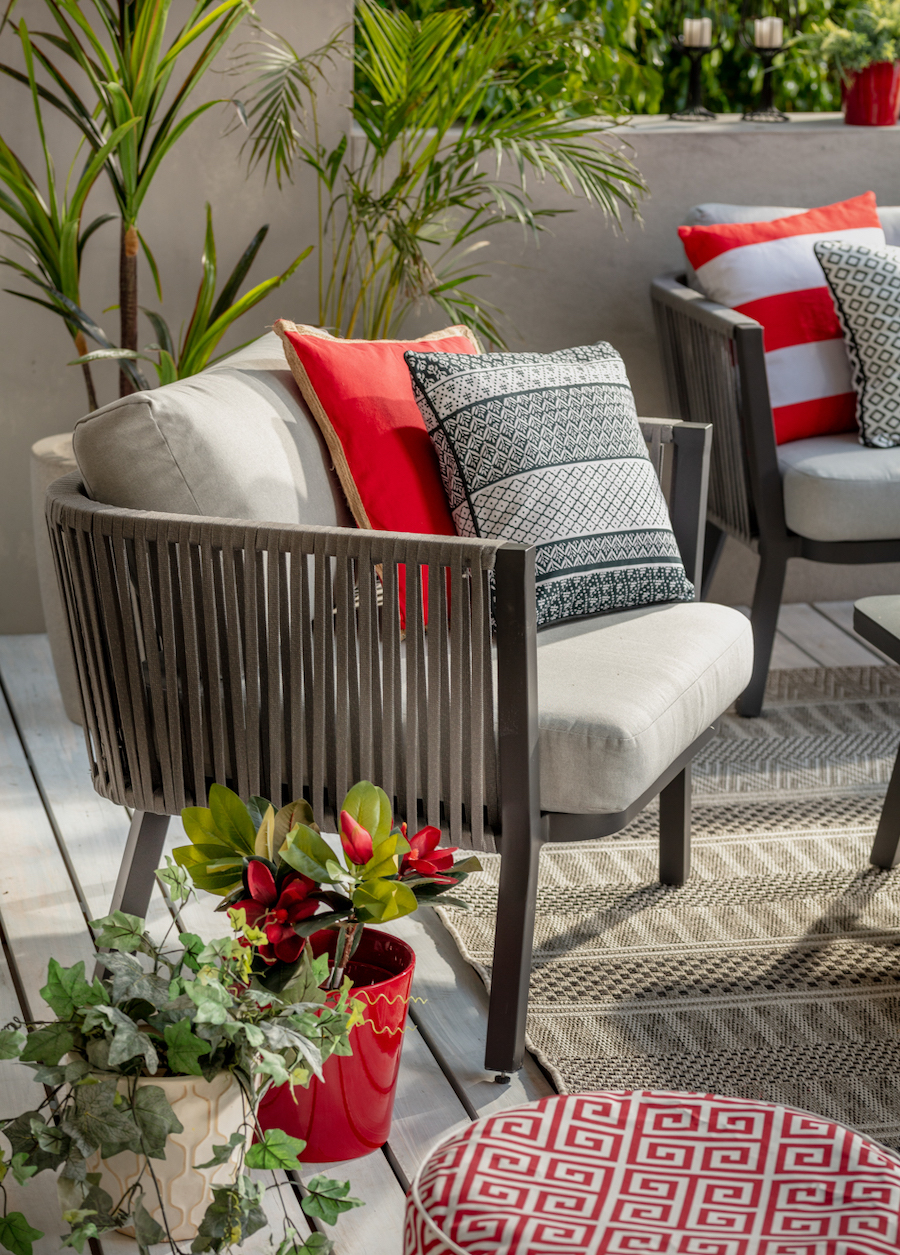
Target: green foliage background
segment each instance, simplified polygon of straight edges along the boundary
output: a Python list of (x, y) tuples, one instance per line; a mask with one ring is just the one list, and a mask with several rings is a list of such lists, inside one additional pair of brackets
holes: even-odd
[[(691, 15), (690, 0), (675, 14), (671, 0), (481, 0), (452, 0), (453, 5), (471, 8), (474, 17), (510, 5), (519, 10), (522, 23), (538, 28), (542, 36), (526, 77), (531, 102), (541, 101), (579, 116), (602, 112), (668, 113), (684, 106), (687, 90), (688, 62), (672, 50), (669, 40), (682, 15)], [(797, 40), (775, 60), (775, 103), (786, 112), (840, 109), (840, 81), (836, 70), (809, 49), (803, 37), (827, 17), (840, 21), (848, 6), (847, 0), (799, 0), (800, 29)], [(736, 36), (741, 6), (730, 1), (714, 24), (725, 32), (722, 44), (704, 59), (704, 89), (706, 106), (721, 112), (739, 112), (754, 103), (760, 89), (762, 65), (758, 57), (743, 47)], [(447, 0), (396, 0), (414, 19), (447, 5)], [(511, 109), (526, 102), (519, 93), (509, 98)]]

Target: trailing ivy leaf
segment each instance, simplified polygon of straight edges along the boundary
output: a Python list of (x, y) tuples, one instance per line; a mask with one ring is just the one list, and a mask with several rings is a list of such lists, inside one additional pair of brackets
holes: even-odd
[(0, 1218), (0, 1245), (15, 1255), (33, 1255), (33, 1242), (43, 1237), (44, 1233), (31, 1227), (22, 1213), (18, 1212), (12, 1212)]
[(28, 1180), (39, 1171), (38, 1167), (27, 1164), (27, 1156), (24, 1152), (20, 1151), (12, 1156), (9, 1166), (15, 1180), (21, 1186), (26, 1185)]
[(95, 943), (98, 949), (104, 948), (126, 953), (138, 950), (143, 943), (144, 920), (137, 917), (118, 910), (109, 915), (90, 922), (90, 926), (95, 932)]
[(196, 957), (202, 950), (205, 944), (201, 938), (194, 933), (179, 933), (179, 940), (185, 951), (183, 963), (191, 970), (195, 972), (199, 970), (199, 964)]
[(176, 864), (171, 856), (166, 854), (166, 867), (158, 869), (155, 874), (157, 878), (165, 888), (173, 902), (179, 903), (187, 900), (191, 892), (191, 881), (186, 869)]
[(313, 960), (310, 956), (310, 947), (305, 946), (301, 953), (299, 964), (296, 973), (283, 991), (284, 1001), (289, 1004), (313, 1002), (324, 1003), (327, 994), (321, 987), (328, 975), (328, 955), (324, 954)]
[(138, 1153), (140, 1149), (140, 1132), (127, 1108), (115, 1108), (116, 1080), (110, 1079), (95, 1085), (76, 1087), (74, 1091), (75, 1114), (63, 1123), (66, 1129), (71, 1125), (78, 1130), (85, 1142), (94, 1148), (99, 1147), (103, 1158), (108, 1158), (124, 1149), (130, 1149)]
[(53, 1067), (32, 1063), (24, 1065), (33, 1070), (32, 1078), (36, 1084), (47, 1085), (55, 1088), (63, 1084), (66, 1078), (66, 1068), (62, 1065)]
[(43, 1119), (33, 1117), (30, 1122), (32, 1132), (40, 1150), (62, 1161), (68, 1158), (71, 1144), (71, 1139), (60, 1126), (45, 1123)]
[(73, 1034), (65, 1023), (53, 1023), (29, 1033), (27, 1041), (19, 1056), (23, 1062), (30, 1060), (52, 1066), (57, 1065), (62, 1057), (73, 1049), (75, 1042)]
[(183, 1133), (183, 1127), (175, 1115), (161, 1087), (153, 1085), (138, 1085), (136, 1090), (133, 1102), (133, 1115), (142, 1135), (142, 1147), (149, 1158), (166, 1159), (166, 1139), (170, 1133)]
[(164, 1230), (150, 1214), (143, 1205), (143, 1194), (138, 1194), (132, 1211), (135, 1233), (140, 1255), (149, 1255), (149, 1248), (154, 1245), (163, 1241), (165, 1237)]
[(256, 1061), (255, 1072), (259, 1075), (266, 1075), (271, 1076), (276, 1085), (287, 1084), (289, 1080), (289, 1074), (281, 1055), (265, 1050), (260, 1050)]
[(24, 1162), (40, 1171), (47, 1169), (55, 1170), (63, 1160), (60, 1156), (41, 1151), (31, 1126), (33, 1119), (42, 1125), (46, 1123), (37, 1111), (27, 1111), (4, 1125), (2, 1131), (9, 1141), (14, 1155), (20, 1153), (26, 1156)]
[(112, 1002), (118, 1004), (135, 998), (148, 1002), (154, 1007), (160, 1010), (169, 1000), (168, 981), (147, 972), (136, 959), (127, 954), (113, 952), (104, 956), (104, 964), (112, 974)]
[(281, 1129), (276, 1128), (265, 1131), (262, 1139), (250, 1147), (245, 1158), (246, 1167), (253, 1169), (300, 1169), (299, 1156), (306, 1146), (306, 1142), (289, 1135)]
[(186, 994), (197, 1008), (196, 1023), (223, 1024), (228, 1018), (227, 1009), (233, 1005), (234, 999), (219, 981), (208, 981), (199, 979), (189, 983), (186, 987)]
[(268, 1222), (262, 1209), (263, 1185), (242, 1174), (231, 1186), (213, 1187), (213, 1201), (206, 1210), (191, 1248), (194, 1253), (210, 1251), (218, 1252), (229, 1246), (238, 1245), (253, 1233), (266, 1226)]
[(24, 1030), (3, 1029), (0, 1033), (0, 1060), (14, 1059), (18, 1057), (26, 1041), (27, 1035)]
[(182, 1019), (173, 1024), (167, 1024), (163, 1030), (167, 1048), (167, 1061), (170, 1072), (183, 1075), (202, 1075), (202, 1069), (198, 1062), (200, 1056), (210, 1053), (210, 1044), (193, 1033), (190, 1020)]
[(91, 1239), (95, 1239), (101, 1236), (101, 1231), (93, 1220), (89, 1219), (73, 1229), (62, 1241), (62, 1247), (72, 1247), (77, 1251), (78, 1255), (82, 1255), (85, 1246)]
[(349, 1196), (350, 1181), (340, 1182), (327, 1178), (323, 1175), (316, 1175), (307, 1184), (308, 1193), (301, 1203), (303, 1211), (308, 1215), (321, 1220), (326, 1224), (333, 1225), (341, 1213), (364, 1205), (363, 1201)]
[(100, 1003), (108, 1003), (109, 998), (100, 981), (95, 979), (92, 985), (85, 978), (85, 965), (83, 959), (69, 968), (64, 968), (52, 957), (49, 962), (47, 984), (39, 991), (44, 1000), (61, 1020), (70, 1020), (77, 1008)]
[(212, 1147), (212, 1159), (201, 1164), (192, 1165), (198, 1169), (204, 1169), (217, 1166), (230, 1160), (236, 1147), (244, 1143), (246, 1139), (245, 1134), (241, 1132), (235, 1132), (231, 1136), (227, 1145), (217, 1145)]
[(108, 1063), (111, 1068), (118, 1068), (123, 1064), (137, 1057), (144, 1057), (148, 1071), (155, 1073), (158, 1068), (158, 1056), (151, 1038), (139, 1029), (136, 1023), (117, 1007), (104, 1006), (92, 1008), (85, 1017), (84, 1026), (86, 1031), (97, 1026), (113, 1026), (113, 1035), (108, 1057)]
[(275, 1255), (331, 1255), (334, 1249), (334, 1243), (324, 1233), (314, 1232), (308, 1235), (305, 1241), (301, 1241), (301, 1236), (293, 1228), (288, 1228), (284, 1238), (277, 1248)]

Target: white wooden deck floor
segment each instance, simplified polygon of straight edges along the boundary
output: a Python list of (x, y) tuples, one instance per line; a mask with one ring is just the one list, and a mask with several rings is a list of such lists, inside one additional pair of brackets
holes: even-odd
[[(107, 912), (129, 823), (128, 812), (97, 796), (89, 783), (82, 732), (66, 719), (54, 679), (46, 638), (42, 636), (0, 636), (0, 807), (3, 817), (3, 857), (0, 863), (0, 1025), (18, 1015), (40, 1014), (40, 994), (50, 956), (67, 965), (92, 954), (87, 921)], [(419, 1163), (438, 1139), (456, 1124), (553, 1091), (533, 1059), (507, 1086), (498, 1086), (482, 1068), (487, 996), (479, 979), (464, 962), (429, 908), (391, 927), (414, 945), (418, 957), (411, 1013), (415, 1027), (406, 1035), (391, 1138), (383, 1151), (327, 1170), (352, 1182), (352, 1192), (366, 1201), (366, 1207), (347, 1213), (332, 1231), (338, 1255), (400, 1255), (405, 1190)], [(879, 664), (887, 660), (852, 634), (852, 603), (784, 606), (772, 663), (775, 668)], [(60, 1220), (53, 1180), (45, 1173), (20, 1192), (7, 1177), (11, 1206), (19, 1206), (46, 1235), (35, 1247), (36, 1255), (59, 1252), (59, 1236), (67, 1230)], [(0, 1062), (0, 1117), (26, 1110), (33, 1081), (23, 1065)], [(274, 1232), (280, 1237), (282, 1206), (302, 1234), (310, 1225), (296, 1203), (297, 1184), (274, 1176), (267, 1197)], [(102, 1240), (105, 1255), (134, 1255), (136, 1244), (117, 1235)], [(156, 895), (148, 916), (153, 929), (166, 928), (171, 918), (161, 894)], [(221, 927), (221, 916), (210, 922), (206, 908), (194, 907), (186, 922), (195, 929)], [(269, 1232), (263, 1232), (244, 1247), (257, 1254), (269, 1250)], [(171, 822), (170, 844), (184, 842), (180, 824)]]

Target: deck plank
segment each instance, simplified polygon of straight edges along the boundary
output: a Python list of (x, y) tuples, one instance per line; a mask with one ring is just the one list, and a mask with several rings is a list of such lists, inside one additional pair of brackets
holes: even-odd
[[(776, 631), (770, 662), (770, 670), (807, 668), (819, 665), (816, 659), (797, 644), (787, 638), (780, 632)], [(734, 606), (749, 619), (751, 611), (749, 606)]]
[(437, 1143), (453, 1129), (468, 1124), (470, 1117), (449, 1082), (440, 1070), (431, 1052), (414, 1024), (410, 1020), (406, 1030), (389, 1141), (390, 1150), (404, 1175), (411, 1182), (420, 1165)]
[(444, 1061), (471, 1110), (480, 1117), (516, 1104), (535, 1100), (555, 1092), (532, 1056), (527, 1054), (523, 1068), (512, 1076), (508, 1084), (498, 1085), (483, 1066), (487, 1017), (487, 993), (480, 978), (460, 954), (452, 938), (429, 907), (422, 907), (416, 914), (391, 923), (391, 930), (412, 945), (416, 952), (417, 962), (412, 995), (425, 1001), (413, 1004), (412, 1014), (431, 1040), (438, 1045)]
[(4, 819), (4, 845), (0, 871), (0, 920), (23, 983), (32, 1014), (39, 1014), (42, 1005), (38, 990), (45, 984), (47, 965), (51, 956), (67, 967), (81, 959), (90, 964), (94, 951), (86, 924), (5, 701), (0, 696), (0, 810)]
[(882, 662), (889, 665), (897, 665), (887, 655), (883, 653), (868, 641), (863, 642), (861, 638), (855, 633), (853, 625), (853, 612), (854, 604), (851, 600), (841, 602), (827, 602), (813, 603), (816, 610), (846, 632), (857, 642), (863, 644), (865, 648), (875, 655), (876, 662)]
[(810, 604), (794, 603), (781, 606), (778, 622), (779, 632), (814, 658), (818, 666), (837, 666), (882, 665), (882, 658), (866, 647), (859, 638), (849, 634)]
[(363, 1200), (365, 1206), (341, 1214), (335, 1226), (316, 1225), (335, 1241), (336, 1255), (398, 1255), (402, 1248), (403, 1223), (405, 1210), (405, 1196), (382, 1151), (377, 1151), (360, 1159), (336, 1163), (311, 1164), (299, 1175), (304, 1184), (320, 1173), (338, 1180), (350, 1180), (350, 1196)]
[[(64, 834), (66, 848), (80, 885), (90, 919), (108, 913), (130, 822), (128, 811), (96, 793), (92, 786), (83, 731), (66, 717), (53, 671), (48, 642), (44, 635), (0, 636), (0, 671), (18, 724), (59, 831)], [(171, 921), (161, 893), (155, 889), (147, 923), (154, 932)]]

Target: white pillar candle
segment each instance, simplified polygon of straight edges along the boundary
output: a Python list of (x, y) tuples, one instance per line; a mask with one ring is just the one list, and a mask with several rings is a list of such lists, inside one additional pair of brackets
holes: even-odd
[(712, 20), (708, 18), (685, 18), (683, 22), (683, 44), (687, 47), (710, 47), (712, 42)]
[(759, 48), (781, 48), (783, 41), (783, 19), (776, 17), (754, 19), (754, 45)]

